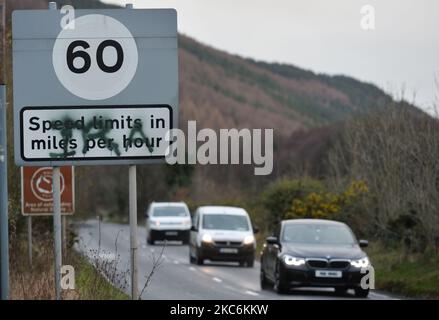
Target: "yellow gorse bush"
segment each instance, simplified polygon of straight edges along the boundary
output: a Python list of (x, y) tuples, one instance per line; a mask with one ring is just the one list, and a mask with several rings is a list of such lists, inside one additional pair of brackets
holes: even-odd
[(320, 193), (312, 192), (301, 198), (294, 199), (290, 210), (286, 213), (285, 218), (301, 218), (330, 219), (335, 217), (340, 214), (345, 206), (353, 204), (363, 195), (369, 191), (365, 182), (361, 180), (354, 181), (347, 187), (345, 191), (340, 194), (336, 194), (328, 192), (324, 192)]

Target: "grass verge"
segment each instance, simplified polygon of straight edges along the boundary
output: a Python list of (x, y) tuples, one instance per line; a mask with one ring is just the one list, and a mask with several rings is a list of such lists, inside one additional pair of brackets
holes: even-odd
[(435, 299), (439, 299), (439, 256), (436, 254), (413, 254), (407, 253), (403, 248), (392, 248), (386, 247), (380, 244), (373, 244), (366, 250), (375, 268), (375, 283), (377, 289), (402, 295), (409, 297), (420, 298)]
[[(25, 239), (22, 239), (15, 243), (11, 249), (10, 274), (10, 298), (16, 300), (50, 300), (55, 298), (53, 261), (53, 242), (45, 240), (34, 240), (33, 253), (33, 262), (31, 267), (28, 258), (27, 244)], [(70, 248), (67, 257), (64, 259), (63, 264), (73, 266), (75, 271), (75, 290), (63, 290), (62, 295), (62, 300), (121, 300), (130, 299), (127, 295), (107, 281), (90, 263), (87, 259)]]

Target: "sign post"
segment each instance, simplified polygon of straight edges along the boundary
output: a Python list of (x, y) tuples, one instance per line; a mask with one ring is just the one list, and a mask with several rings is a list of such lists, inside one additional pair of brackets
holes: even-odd
[(59, 300), (61, 299), (61, 281), (60, 281), (62, 261), (62, 246), (61, 223), (61, 206), (60, 175), (60, 167), (56, 166), (57, 167), (53, 167), (53, 216), (54, 238), (54, 246), (55, 268), (54, 270), (55, 274), (55, 287), (56, 299)]
[(13, 12), (12, 23), (14, 89), (14, 121), (15, 163), (20, 166), (54, 166), (53, 178), (54, 186), (54, 218), (56, 271), (61, 263), (58, 254), (61, 250), (59, 244), (61, 224), (59, 197), (59, 166), (98, 165), (129, 165), (129, 204), (131, 236), (130, 247), (131, 254), (132, 298), (138, 299), (136, 165), (143, 164), (163, 163), (169, 151), (169, 142), (166, 138), (168, 131), (178, 126), (178, 52), (177, 15), (175, 9), (133, 9), (132, 4), (123, 9), (74, 10), (75, 17), (65, 26), (62, 12), (52, 3), (49, 7), (55, 10), (18, 10)]
[[(138, 229), (137, 220), (137, 169), (136, 165), (129, 165), (129, 211), (130, 233), (130, 245), (131, 267), (131, 296), (133, 300), (139, 299), (138, 294), (138, 246), (137, 227)], [(126, 4), (126, 9), (133, 9), (133, 4)]]
[[(8, 223), (8, 201), (7, 178), (7, 138), (6, 115), (7, 106), (6, 99), (6, 88), (4, 79), (5, 73), (2, 65), (0, 73), (0, 298), (6, 301), (9, 297), (9, 246)], [(0, 59), (4, 62), (5, 40), (5, 21), (6, 1), (0, 1), (0, 55)]]
[(0, 283), (1, 299), (6, 301), (9, 297), (9, 246), (8, 223), (8, 201), (7, 178), (7, 166), (6, 121), (6, 86), (0, 84)]
[(137, 194), (136, 169), (136, 165), (129, 165), (129, 209), (130, 231), (130, 238), (131, 272), (131, 283), (132, 299), (137, 301), (138, 297), (138, 254), (137, 249), (138, 249), (137, 226)]
[(28, 244), (28, 258), (30, 267), (34, 266), (33, 265), (33, 260), (32, 235), (32, 217), (30, 216), (27, 217)]

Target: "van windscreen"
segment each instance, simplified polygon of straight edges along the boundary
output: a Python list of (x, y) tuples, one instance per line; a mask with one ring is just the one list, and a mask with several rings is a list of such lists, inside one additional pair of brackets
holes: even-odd
[(153, 216), (156, 217), (183, 217), (187, 216), (187, 212), (183, 206), (164, 206), (162, 207), (155, 207), (153, 210)]
[(249, 231), (249, 226), (248, 221), (246, 216), (240, 215), (236, 215), (214, 214), (204, 214), (203, 217), (203, 228), (206, 229), (224, 230), (241, 231)]

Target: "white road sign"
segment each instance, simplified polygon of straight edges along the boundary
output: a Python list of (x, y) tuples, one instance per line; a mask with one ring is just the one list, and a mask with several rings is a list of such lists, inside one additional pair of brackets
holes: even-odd
[(136, 10), (128, 9), (107, 10), (75, 10), (75, 19), (62, 27), (63, 15), (59, 10), (21, 10), (13, 12), (13, 56), (15, 144), (15, 160), (17, 165), (47, 166), (121, 164), (139, 164), (163, 161), (167, 147), (165, 137), (168, 130), (176, 127), (178, 120), (178, 55), (176, 11), (171, 9)]
[(167, 146), (163, 138), (169, 129), (172, 122), (172, 110), (168, 105), (154, 106), (118, 106), (51, 108), (44, 107), (36, 108), (25, 108), (21, 109), (22, 137), (22, 159), (27, 160), (51, 161), (58, 158), (68, 158), (72, 160), (93, 160), (141, 158), (159, 158), (165, 154)]

